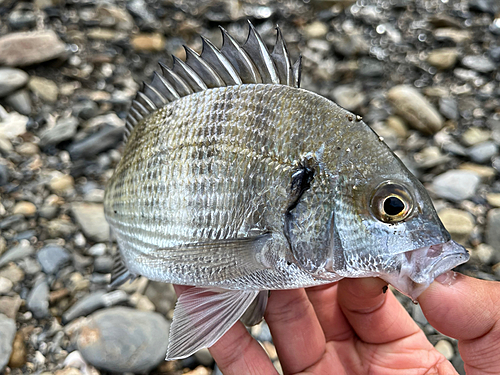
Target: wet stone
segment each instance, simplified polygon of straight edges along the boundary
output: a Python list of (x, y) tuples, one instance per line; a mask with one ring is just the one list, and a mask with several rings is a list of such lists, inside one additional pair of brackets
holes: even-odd
[[(155, 367), (164, 359), (168, 343), (169, 323), (159, 314), (151, 312), (145, 312), (123, 307), (116, 307), (99, 311), (90, 316), (87, 324), (80, 329), (77, 340), (77, 346), (85, 360), (94, 366), (101, 369), (116, 372), (145, 372)], [(124, 358), (129, 359), (124, 362)]]
[(57, 85), (52, 81), (42, 77), (37, 77), (35, 76), (30, 79), (28, 86), (34, 94), (38, 96), (42, 101), (49, 103), (53, 103), (57, 101), (58, 94), (59, 90)]
[(36, 207), (33, 203), (25, 201), (21, 201), (16, 204), (13, 209), (13, 214), (20, 214), (26, 216), (33, 216), (36, 212), (37, 211)]
[(32, 108), (32, 102), (29, 93), (27, 89), (21, 89), (10, 94), (4, 98), (5, 103), (12, 107), (16, 111), (23, 115), (27, 115), (31, 114)]
[(77, 222), (86, 236), (95, 241), (100, 242), (106, 242), (109, 238), (109, 226), (105, 218), (103, 206), (102, 204), (78, 203), (72, 203), (71, 210)]
[(28, 74), (22, 70), (18, 69), (10, 68), (0, 68), (0, 97), (3, 97), (23, 86), (28, 82)]
[(45, 277), (40, 277), (37, 281), (29, 293), (27, 297), (26, 302), (27, 307), (33, 314), (33, 316), (39, 319), (47, 317), (50, 315), (49, 310), (49, 287)]
[(95, 311), (104, 307), (109, 307), (127, 301), (128, 297), (127, 293), (121, 290), (117, 290), (107, 293), (101, 290), (90, 294), (78, 301), (65, 312), (62, 317), (62, 322), (65, 324), (81, 316), (85, 316), (94, 312)]
[(457, 103), (453, 98), (447, 97), (449, 98), (441, 98), (439, 101), (439, 110), (442, 115), (451, 120), (458, 120), (459, 116), (458, 104)]
[(470, 198), (474, 195), (481, 179), (477, 174), (471, 171), (463, 170), (451, 170), (437, 176), (432, 183), (432, 189), (439, 197), (448, 199), (452, 201), (458, 201)]
[(0, 258), (0, 267), (1, 267), (12, 261), (18, 260), (28, 256), (34, 253), (34, 249), (28, 241), (24, 240), (18, 245), (13, 247), (5, 252)]
[(93, 134), (81, 141), (76, 142), (70, 145), (68, 149), (72, 159), (76, 160), (76, 159), (92, 157), (112, 147), (116, 147), (123, 139), (123, 127), (106, 126), (94, 134)]
[(485, 163), (491, 160), (493, 156), (497, 155), (498, 151), (498, 146), (492, 141), (488, 141), (481, 143), (474, 146), (469, 149), (468, 152), (469, 157), (476, 163)]
[(462, 60), (462, 64), (468, 68), (482, 73), (487, 73), (492, 71), (496, 69), (496, 65), (486, 56), (477, 56), (469, 55), (464, 57)]
[(8, 362), (12, 352), (12, 346), (16, 332), (16, 324), (14, 320), (9, 318), (2, 314), (0, 314), (0, 371), (4, 370)]
[(38, 251), (37, 255), (37, 259), (41, 266), (43, 271), (47, 274), (54, 274), (58, 272), (63, 266), (70, 262), (71, 256), (66, 249), (60, 246), (54, 245), (47, 245)]

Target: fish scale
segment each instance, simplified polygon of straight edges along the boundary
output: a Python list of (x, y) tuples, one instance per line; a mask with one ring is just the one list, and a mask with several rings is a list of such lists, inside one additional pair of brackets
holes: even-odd
[(252, 325), (264, 316), (269, 290), (299, 288), (329, 283), (345, 277), (380, 277), (414, 299), (440, 274), (467, 260), (468, 251), (451, 240), (439, 219), (424, 188), (387, 146), (361, 119), (325, 98), (300, 88), (300, 58), (293, 68), (280, 30), (273, 53), (269, 51), (251, 23), (247, 42), (241, 47), (223, 28), (223, 45), (220, 50), (204, 38), (201, 56), (187, 47), (185, 63), (175, 57), (173, 67), (161, 64), (162, 73), (155, 73), (152, 81), (138, 93), (127, 116), (123, 156), (107, 186), (104, 201), (105, 215), (116, 237), (119, 248), (111, 282), (116, 285), (139, 274), (153, 280), (191, 286), (177, 301), (170, 333), (167, 359), (183, 358), (214, 343), (240, 318)]

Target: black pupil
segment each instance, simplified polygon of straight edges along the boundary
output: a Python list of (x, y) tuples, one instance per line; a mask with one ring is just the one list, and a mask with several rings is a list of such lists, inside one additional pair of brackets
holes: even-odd
[(400, 199), (396, 197), (388, 197), (384, 202), (384, 209), (387, 215), (394, 216), (395, 216), (401, 213), (404, 209), (404, 204), (401, 199)]

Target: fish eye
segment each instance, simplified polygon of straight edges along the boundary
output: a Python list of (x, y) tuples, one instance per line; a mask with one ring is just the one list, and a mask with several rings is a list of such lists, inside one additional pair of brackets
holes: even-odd
[(393, 182), (390, 181), (383, 183), (376, 188), (371, 200), (370, 207), (373, 214), (378, 220), (388, 223), (395, 223), (403, 221), (409, 218), (413, 211), (413, 200), (407, 189), (403, 186)]

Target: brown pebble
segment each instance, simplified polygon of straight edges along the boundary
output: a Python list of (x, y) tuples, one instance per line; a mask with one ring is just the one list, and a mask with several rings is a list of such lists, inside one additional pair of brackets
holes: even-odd
[(12, 346), (12, 351), (10, 359), (8, 365), (12, 368), (19, 368), (23, 366), (26, 362), (26, 352), (25, 339), (24, 334), (20, 331), (18, 331), (15, 336)]
[(51, 292), (49, 295), (49, 301), (51, 304), (69, 295), (70, 291), (66, 288), (62, 288)]

